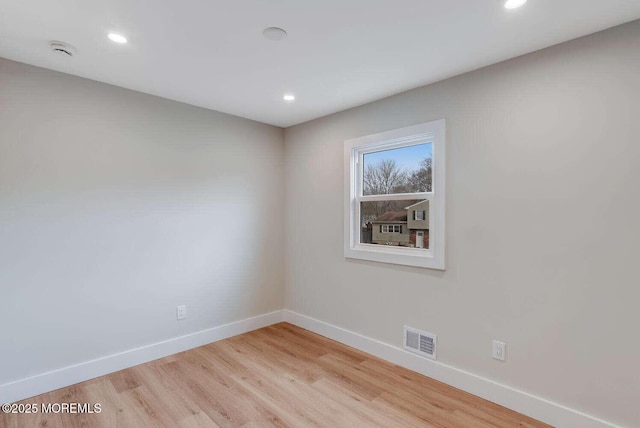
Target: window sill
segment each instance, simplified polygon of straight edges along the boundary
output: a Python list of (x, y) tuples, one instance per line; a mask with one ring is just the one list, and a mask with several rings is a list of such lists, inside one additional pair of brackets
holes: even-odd
[(349, 248), (345, 248), (344, 257), (348, 258), (395, 264), (433, 269), (444, 270), (444, 260), (435, 257), (432, 249), (420, 249), (379, 245), (365, 244), (359, 244)]

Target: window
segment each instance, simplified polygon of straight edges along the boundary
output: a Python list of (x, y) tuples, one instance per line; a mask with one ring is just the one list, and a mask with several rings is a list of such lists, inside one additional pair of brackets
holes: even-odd
[(431, 122), (345, 141), (345, 234), (344, 257), (445, 270), (444, 196), (445, 186), (445, 120)]
[(383, 233), (402, 233), (402, 226), (400, 225), (381, 225), (380, 228), (380, 232)]

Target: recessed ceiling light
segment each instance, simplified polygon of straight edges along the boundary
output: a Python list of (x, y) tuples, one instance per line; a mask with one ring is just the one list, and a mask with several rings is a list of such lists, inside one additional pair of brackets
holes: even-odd
[(263, 30), (263, 36), (267, 39), (274, 41), (279, 41), (287, 37), (287, 32), (284, 30), (280, 28), (276, 27), (268, 27)]
[(127, 42), (127, 38), (119, 34), (113, 33), (109, 33), (108, 36), (108, 38), (112, 41), (116, 43), (122, 44), (126, 44)]
[(286, 94), (283, 96), (283, 100), (288, 101), (286, 102), (291, 102), (295, 100), (295, 95), (291, 94)]
[(526, 3), (527, 0), (507, 0), (505, 3), (504, 7), (507, 9), (514, 9), (518, 8), (522, 6)]

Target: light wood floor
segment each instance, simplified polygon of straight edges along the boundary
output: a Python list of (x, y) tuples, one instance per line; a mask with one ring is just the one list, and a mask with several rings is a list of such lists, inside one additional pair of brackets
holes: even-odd
[(22, 403), (101, 403), (103, 412), (96, 414), (72, 414), (0, 415), (0, 427), (221, 427), (507, 427), (544, 427), (549, 426), (495, 404), (286, 323), (275, 325), (22, 401)]

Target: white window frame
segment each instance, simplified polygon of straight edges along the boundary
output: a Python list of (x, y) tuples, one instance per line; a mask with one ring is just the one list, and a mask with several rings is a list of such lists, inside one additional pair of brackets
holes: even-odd
[[(344, 242), (344, 257), (350, 258), (443, 270), (445, 269), (445, 137), (446, 121), (443, 119), (430, 122), (348, 140), (344, 142), (345, 171)], [(365, 154), (385, 150), (391, 150), (426, 143), (432, 143), (432, 192), (405, 193), (364, 196), (362, 190), (363, 176), (363, 158)], [(360, 203), (390, 200), (429, 200), (429, 249), (421, 249), (361, 243)]]
[[(389, 224), (383, 224), (382, 227), (382, 232), (379, 233), (392, 233), (401, 234), (401, 225)], [(393, 230), (388, 230), (391, 228), (393, 228)], [(397, 228), (397, 233), (396, 231)], [(386, 232), (385, 230), (386, 228)]]

